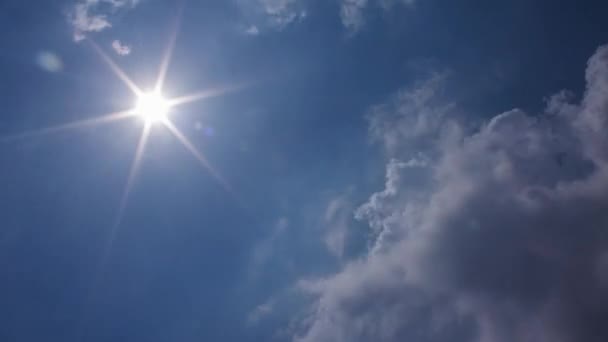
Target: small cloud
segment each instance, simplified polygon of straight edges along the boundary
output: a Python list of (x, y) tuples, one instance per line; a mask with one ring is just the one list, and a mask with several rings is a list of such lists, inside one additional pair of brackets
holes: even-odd
[(301, 8), (301, 2), (296, 0), (260, 0), (260, 5), (262, 5), (264, 11), (273, 26), (278, 29), (282, 29), (293, 22), (305, 18), (307, 14), (305, 10)]
[(130, 54), (131, 52), (131, 48), (129, 45), (121, 43), (119, 40), (114, 40), (112, 43), (112, 47), (117, 54), (121, 56), (125, 56)]
[(251, 326), (256, 324), (266, 317), (272, 314), (275, 304), (273, 299), (272, 299), (258, 306), (252, 311), (248, 314), (247, 319), (247, 324)]
[(253, 25), (251, 26), (245, 30), (245, 33), (249, 35), (253, 35), (254, 36), (259, 35), (260, 32), (257, 26)]
[(364, 22), (363, 11), (367, 4), (367, 0), (343, 0), (340, 10), (340, 16), (343, 24), (348, 30), (353, 31), (358, 31), (362, 27)]
[(79, 41), (84, 40), (86, 32), (98, 32), (110, 27), (112, 27), (106, 16), (101, 14), (91, 14), (90, 9), (91, 5), (87, 2), (76, 4), (73, 11), (70, 16), (70, 21), (74, 28), (74, 40)]
[(73, 37), (76, 42), (85, 39), (87, 33), (94, 32), (100, 32), (112, 26), (108, 16), (125, 7), (133, 8), (138, 4), (139, 0), (79, 0), (68, 13), (67, 17), (74, 30)]
[(244, 15), (247, 21), (253, 24), (244, 31), (246, 34), (257, 35), (266, 29), (280, 31), (292, 24), (304, 20), (307, 16), (306, 8), (303, 0), (236, 0)]

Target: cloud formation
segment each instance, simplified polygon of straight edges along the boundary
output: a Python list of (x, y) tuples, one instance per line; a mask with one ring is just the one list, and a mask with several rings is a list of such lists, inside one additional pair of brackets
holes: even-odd
[(395, 4), (414, 5), (415, 0), (362, 0), (341, 0), (340, 15), (343, 24), (350, 32), (355, 32), (361, 29), (365, 23), (365, 16), (364, 12), (372, 2), (378, 5), (384, 10), (390, 10)]
[[(257, 35), (265, 29), (282, 30), (291, 24), (299, 22), (305, 19), (308, 15), (307, 8), (308, 0), (236, 0), (250, 24), (244, 28), (243, 32), (250, 35)], [(409, 6), (413, 6), (416, 0), (339, 0), (339, 16), (344, 27), (351, 33), (356, 33), (365, 25), (366, 19), (366, 12), (372, 9), (378, 9), (382, 11), (391, 11), (396, 5)]]
[(111, 45), (113, 49), (118, 55), (123, 56), (129, 55), (131, 52), (131, 48), (129, 45), (121, 43), (119, 40), (114, 40)]
[(348, 263), (340, 272), (323, 279), (301, 282), (300, 288), (314, 297), (312, 309), (294, 337), (294, 341), (402, 341), (406, 340), (503, 342), (512, 341), (559, 342), (604, 342), (608, 336), (608, 236), (608, 135), (608, 46), (603, 46), (590, 58), (586, 72), (586, 91), (581, 101), (575, 103), (573, 94), (562, 92), (550, 98), (543, 112), (532, 115), (516, 109), (498, 115), (474, 131), (451, 115), (454, 107), (441, 96), (441, 78), (434, 77), (414, 88), (402, 90), (386, 104), (373, 108), (370, 113), (371, 135), (385, 144), (389, 158), (385, 189), (375, 194), (356, 211), (356, 217), (368, 222), (373, 232), (368, 256)]
[(73, 35), (75, 41), (80, 41), (84, 39), (87, 33), (94, 32), (99, 32), (111, 27), (112, 25), (108, 16), (123, 8), (132, 8), (138, 4), (140, 0), (79, 0), (68, 14), (68, 19), (74, 30)]

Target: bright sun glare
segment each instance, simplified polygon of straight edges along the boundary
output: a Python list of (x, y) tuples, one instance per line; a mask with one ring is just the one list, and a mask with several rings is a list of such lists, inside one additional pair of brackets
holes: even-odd
[(144, 93), (138, 96), (135, 108), (135, 113), (143, 119), (147, 123), (151, 124), (166, 121), (170, 108), (170, 103), (158, 92), (152, 92), (148, 93)]
[(103, 260), (107, 257), (111, 248), (118, 228), (127, 205), (129, 196), (140, 167), (153, 126), (160, 126), (167, 129), (193, 156), (228, 192), (232, 193), (230, 185), (212, 166), (206, 158), (188, 138), (170, 121), (169, 114), (181, 105), (220, 95), (239, 87), (228, 87), (204, 90), (181, 96), (170, 98), (166, 98), (161, 94), (170, 62), (176, 37), (178, 19), (175, 25), (168, 46), (163, 55), (157, 80), (152, 90), (145, 92), (140, 89), (116, 63), (92, 40), (87, 40), (111, 70), (135, 96), (133, 107), (125, 110), (85, 119), (25, 132), (7, 137), (0, 136), (0, 142), (40, 135), (60, 132), (73, 129), (109, 123), (138, 116), (144, 123), (131, 165), (126, 183), (119, 203), (118, 210), (104, 253)]
[[(153, 89), (147, 92), (142, 91), (114, 61), (97, 45), (89, 39), (90, 44), (114, 73), (131, 91), (135, 96), (135, 102), (133, 108), (88, 119), (81, 120), (22, 133), (8, 138), (12, 139), (19, 139), (32, 136), (57, 132), (88, 126), (108, 123), (136, 116), (145, 122), (133, 159), (124, 191), (119, 205), (117, 217), (113, 229), (117, 229), (123, 215), (131, 189), (140, 166), (153, 125), (158, 125), (163, 127), (173, 134), (182, 145), (194, 156), (196, 160), (216, 178), (226, 190), (230, 192), (230, 186), (217, 171), (216, 172), (206, 158), (186, 136), (171, 122), (169, 115), (175, 107), (188, 103), (212, 97), (221, 95), (230, 90), (230, 88), (209, 89), (182, 96), (171, 98), (165, 98), (162, 94), (163, 85), (169, 65), (175, 39), (175, 29), (162, 60), (157, 81)], [(3, 141), (0, 135), (0, 142)], [(113, 244), (110, 240), (109, 245)]]

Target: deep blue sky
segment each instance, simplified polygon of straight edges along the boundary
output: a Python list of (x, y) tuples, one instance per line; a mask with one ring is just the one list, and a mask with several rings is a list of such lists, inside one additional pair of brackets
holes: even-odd
[[(0, 0), (0, 80), (0, 302), (0, 340), (5, 341), (264, 341), (316, 336), (318, 341), (394, 341), (401, 337), (382, 334), (379, 328), (362, 332), (354, 338), (314, 334), (315, 295), (298, 290), (305, 279), (331, 278), (358, 261), (370, 258), (370, 221), (353, 219), (355, 210), (383, 190), (390, 158), (408, 160), (406, 153), (392, 153), (370, 135), (370, 116), (379, 105), (389, 111), (396, 92), (414, 88), (434, 73), (446, 76), (441, 96), (457, 107), (446, 119), (457, 118), (474, 132), (496, 115), (518, 107), (533, 116), (542, 111), (548, 97), (563, 89), (571, 89), (576, 104), (584, 94), (586, 63), (600, 45), (608, 42), (608, 5), (605, 1), (527, 0), (500, 1), (446, 0), (387, 1), (388, 9), (373, 0), (359, 10), (360, 26), (349, 28), (339, 10), (350, 2), (337, 0), (163, 1), (52, 0), (46, 1)], [(166, 96), (175, 96), (212, 88), (246, 84), (237, 90), (172, 109), (171, 119), (231, 185), (228, 192), (163, 126), (154, 127), (124, 212), (109, 251), (108, 244), (143, 124), (137, 119), (15, 138), (21, 133), (130, 108), (136, 99), (88, 43), (96, 43), (142, 88), (152, 88), (173, 27), (180, 27), (165, 86)], [(99, 30), (73, 20), (78, 6), (86, 7), (89, 21), (98, 16), (112, 25)], [(335, 230), (344, 246), (337, 255), (326, 242)], [(116, 39), (131, 49), (129, 55), (119, 56), (111, 46)], [(475, 332), (454, 337), (459, 341), (491, 339)], [(74, 34), (87, 37), (76, 42)]]

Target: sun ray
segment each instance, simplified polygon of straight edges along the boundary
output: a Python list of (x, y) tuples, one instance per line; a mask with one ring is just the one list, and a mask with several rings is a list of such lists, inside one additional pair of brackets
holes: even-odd
[(89, 320), (88, 313), (93, 300), (98, 286), (107, 263), (118, 231), (122, 221), (134, 180), (138, 172), (150, 132), (151, 127), (150, 124), (145, 124), (136, 149), (135, 155), (130, 168), (127, 182), (120, 201), (117, 214), (111, 227), (110, 232), (104, 244), (100, 259), (97, 265), (85, 298), (82, 310), (83, 314), (78, 329), (78, 335), (82, 337), (86, 334), (86, 329)]
[[(129, 173), (126, 185), (122, 195), (116, 220), (113, 228), (113, 232), (117, 229), (120, 224), (123, 215), (127, 205), (128, 199), (130, 195), (135, 178), (139, 170), (145, 149), (150, 134), (151, 128), (151, 123), (146, 123), (143, 128), (141, 136), (137, 146), (136, 151)], [(111, 234), (113, 235), (116, 233), (114, 232)]]
[(51, 134), (73, 129), (84, 128), (84, 127), (110, 123), (116, 121), (128, 118), (135, 115), (130, 111), (122, 111), (104, 115), (89, 119), (80, 120), (34, 130), (31, 130), (3, 137), (0, 138), (0, 142), (6, 142), (43, 135)]
[(166, 78), (166, 76), (172, 56), (177, 34), (176, 32), (172, 32), (169, 42), (160, 65), (159, 74), (155, 86), (155, 91), (159, 91), (163, 89), (164, 82)]
[(173, 23), (170, 34), (168, 43), (163, 56), (159, 70), (159, 72), (155, 86), (155, 91), (160, 92), (162, 91), (166, 77), (171, 61), (175, 47), (176, 42), (180, 25), (183, 8), (183, 2), (182, 5), (178, 7), (178, 12)]
[(133, 185), (136, 176), (137, 176), (150, 132), (150, 124), (145, 124), (141, 136), (137, 145), (136, 151), (129, 172), (128, 178), (119, 203), (118, 211), (108, 237), (102, 256), (102, 260), (106, 259), (112, 249), (115, 238), (123, 218), (124, 214)]
[(231, 188), (227, 181), (215, 170), (208, 161), (186, 137), (179, 130), (171, 121), (167, 120), (163, 122), (168, 129), (197, 160), (200, 164), (210, 172), (212, 176), (216, 178), (225, 189), (230, 193), (232, 193)]
[(110, 57), (91, 39), (87, 39), (87, 40), (98, 54), (99, 54), (104, 61), (111, 69), (114, 73), (135, 95), (139, 96), (143, 92)]
[[(163, 99), (162, 92), (174, 51), (179, 29), (184, 2), (183, 1), (171, 30), (168, 43), (161, 60), (159, 73), (152, 93), (144, 93), (114, 61), (94, 41), (87, 39), (90, 44), (117, 77), (133, 92), (137, 101), (134, 108), (126, 112), (116, 113), (106, 117), (70, 123), (41, 130), (45, 132), (53, 132), (93, 124), (102, 123), (131, 116), (138, 116), (144, 119), (145, 124), (137, 145), (134, 157), (131, 163), (127, 180), (119, 203), (117, 212), (107, 238), (104, 242), (100, 262), (98, 266), (83, 307), (83, 318), (80, 325), (80, 336), (85, 337), (89, 319), (88, 315), (89, 307), (93, 304), (94, 296), (111, 253), (128, 204), (129, 198), (140, 168), (154, 122), (162, 123), (213, 177), (222, 185), (229, 195), (231, 195), (240, 203), (228, 183), (212, 166), (205, 157), (175, 125), (166, 117), (171, 107), (221, 95), (242, 88), (242, 85), (211, 89), (169, 99)], [(26, 135), (33, 135), (37, 132), (26, 132)]]
[(245, 84), (235, 85), (229, 86), (210, 89), (186, 95), (175, 97), (167, 100), (172, 107), (181, 105), (196, 101), (219, 96), (223, 95), (227, 93), (239, 90), (244, 87), (245, 87)]

